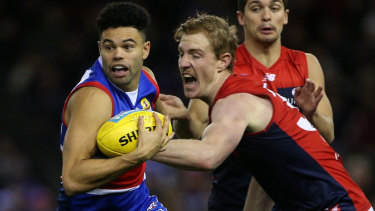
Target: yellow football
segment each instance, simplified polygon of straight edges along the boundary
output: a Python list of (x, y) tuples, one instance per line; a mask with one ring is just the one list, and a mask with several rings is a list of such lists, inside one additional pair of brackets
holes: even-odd
[[(146, 110), (131, 110), (122, 112), (114, 116), (103, 124), (99, 130), (97, 134), (97, 145), (100, 151), (105, 155), (109, 157), (113, 157), (122, 155), (128, 153), (132, 151), (137, 147), (138, 137), (138, 117), (143, 115), (144, 121), (144, 126), (147, 130), (152, 131), (156, 128), (155, 121), (153, 114), (155, 112), (162, 121), (164, 125), (164, 115), (154, 111)], [(169, 125), (168, 135), (172, 133), (172, 126), (170, 122)]]

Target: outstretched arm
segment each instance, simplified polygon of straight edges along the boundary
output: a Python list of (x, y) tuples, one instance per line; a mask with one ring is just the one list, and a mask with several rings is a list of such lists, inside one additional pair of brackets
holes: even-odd
[(152, 160), (179, 168), (190, 170), (210, 170), (214, 169), (222, 163), (237, 146), (245, 132), (257, 132), (263, 130), (269, 122), (272, 116), (272, 105), (268, 100), (248, 94), (242, 93), (231, 95), (217, 102), (214, 107), (211, 114), (212, 121), (204, 131), (201, 140), (194, 140), (180, 139), (174, 140), (169, 143), (166, 151), (158, 153)]
[(296, 94), (295, 98), (297, 105), (302, 111), (302, 112), (314, 126), (318, 129), (320, 133), (325, 139), (328, 143), (332, 143), (334, 139), (334, 128), (332, 107), (324, 89), (325, 87), (324, 76), (323, 71), (316, 57), (311, 54), (306, 54), (307, 58), (309, 73), (309, 78), (303, 87), (296, 90)]

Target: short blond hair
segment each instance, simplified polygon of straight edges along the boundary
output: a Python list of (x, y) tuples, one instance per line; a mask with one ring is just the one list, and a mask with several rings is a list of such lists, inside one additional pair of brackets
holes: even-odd
[(175, 33), (174, 38), (177, 42), (180, 42), (183, 35), (187, 34), (204, 33), (207, 37), (214, 53), (218, 59), (223, 53), (230, 53), (233, 58), (231, 62), (228, 66), (228, 70), (232, 71), (234, 59), (238, 41), (237, 34), (237, 29), (235, 25), (230, 26), (227, 20), (224, 19), (217, 16), (197, 13), (195, 17), (190, 17), (183, 23), (177, 28)]

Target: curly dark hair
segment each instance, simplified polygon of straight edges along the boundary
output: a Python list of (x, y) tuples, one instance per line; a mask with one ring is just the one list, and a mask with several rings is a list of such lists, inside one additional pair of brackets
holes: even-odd
[[(244, 11), (246, 4), (248, 0), (238, 0), (237, 3), (238, 7), (238, 11), (242, 11), (240, 12), (244, 13)], [(287, 8), (288, 0), (282, 0), (282, 1), (284, 4), (284, 8)]]
[(150, 24), (151, 20), (150, 15), (146, 9), (139, 5), (131, 2), (114, 2), (112, 3), (108, 3), (101, 11), (96, 19), (99, 32), (99, 39), (103, 31), (109, 28), (124, 27), (133, 27), (138, 30), (142, 32), (145, 40), (146, 38), (146, 33), (147, 29)]

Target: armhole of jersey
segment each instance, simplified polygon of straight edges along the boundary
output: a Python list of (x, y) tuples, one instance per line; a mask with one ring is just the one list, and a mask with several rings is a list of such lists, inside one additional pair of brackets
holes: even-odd
[(142, 70), (142, 71), (151, 83), (155, 86), (156, 90), (156, 94), (155, 97), (152, 102), (153, 106), (154, 109), (155, 107), (155, 105), (157, 100), (160, 93), (160, 91), (159, 87), (154, 78), (149, 75), (145, 70)]
[(275, 121), (275, 117), (276, 113), (275, 111), (276, 105), (275, 107), (275, 102), (272, 98), (272, 96), (265, 94), (260, 95), (254, 94), (259, 97), (264, 97), (268, 98), (271, 102), (273, 112), (272, 116), (270, 120), (265, 128), (265, 129), (262, 130), (254, 133), (246, 133), (243, 135), (248, 136), (256, 136), (261, 134), (267, 131), (271, 126), (274, 122)]
[(63, 124), (64, 124), (66, 128), (67, 126), (65, 119), (65, 112), (68, 101), (73, 93), (79, 89), (83, 87), (91, 86), (96, 87), (100, 89), (106, 93), (110, 98), (112, 102), (112, 115), (110, 116), (113, 116), (114, 112), (114, 102), (112, 94), (111, 94), (107, 88), (98, 82), (94, 81), (90, 82), (89, 82), (81, 84), (72, 90), (65, 101), (63, 108), (62, 117)]
[[(275, 119), (276, 112), (275, 111), (276, 106), (275, 105), (275, 101), (273, 100), (271, 95), (273, 95), (276, 93), (269, 92), (269, 94), (267, 93), (259, 93), (261, 94), (255, 93), (249, 93), (245, 91), (239, 92), (234, 91), (236, 90), (231, 90), (224, 95), (219, 97), (220, 98), (215, 98), (214, 102), (212, 106), (209, 110), (209, 118), (211, 123), (211, 114), (213, 106), (214, 106), (219, 99), (222, 99), (232, 94), (243, 93), (251, 94), (260, 97), (264, 97), (270, 100), (271, 101), (273, 113), (272, 116), (265, 129), (262, 130), (254, 133), (246, 133), (245, 131), (244, 135), (249, 136), (255, 136), (263, 133), (269, 129), (273, 123)], [(219, 91), (220, 93), (220, 90)]]
[(299, 72), (299, 73), (303, 80), (305, 83), (305, 81), (308, 77), (308, 70), (307, 57), (305, 52), (297, 50), (289, 49), (284, 47), (287, 53), (289, 58), (288, 58), (290, 63), (295, 65)]
[(300, 63), (301, 67), (301, 70), (305, 80), (306, 79), (307, 79), (309, 74), (308, 73), (308, 66), (306, 53), (302, 52), (301, 53), (300, 59), (301, 65)]

